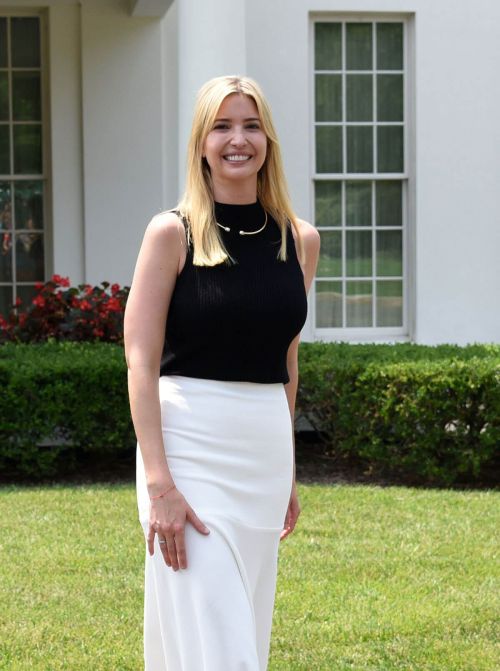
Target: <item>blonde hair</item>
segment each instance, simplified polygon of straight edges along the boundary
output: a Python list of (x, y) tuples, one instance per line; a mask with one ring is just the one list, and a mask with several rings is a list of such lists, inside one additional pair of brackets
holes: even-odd
[(214, 78), (205, 83), (198, 93), (188, 148), (187, 163), (186, 188), (184, 194), (176, 208), (189, 223), (188, 232), (188, 241), (193, 243), (193, 264), (200, 266), (213, 266), (223, 262), (230, 263), (232, 259), (224, 245), (216, 224), (214, 213), (214, 200), (212, 180), (209, 166), (202, 156), (205, 140), (211, 130), (221, 104), (227, 96), (236, 93), (250, 97), (256, 105), (263, 130), (267, 138), (267, 148), (265, 161), (257, 176), (257, 197), (263, 207), (277, 222), (281, 231), (281, 242), (278, 258), (284, 262), (287, 258), (286, 244), (288, 220), (294, 226), (299, 242), (299, 257), (303, 256), (303, 247), (298, 225), (289, 199), (278, 140), (272, 119), (271, 111), (258, 84), (250, 78), (239, 76), (223, 76)]

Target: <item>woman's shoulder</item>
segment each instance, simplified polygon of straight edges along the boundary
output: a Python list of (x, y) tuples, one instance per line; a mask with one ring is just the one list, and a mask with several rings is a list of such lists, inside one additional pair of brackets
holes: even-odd
[(310, 223), (302, 219), (296, 217), (295, 221), (297, 228), (291, 226), (294, 239), (297, 243), (296, 235), (297, 237), (297, 231), (307, 250), (308, 249), (319, 249), (320, 241), (320, 236), (318, 230)]
[(167, 243), (177, 241), (180, 237), (181, 243), (186, 244), (186, 229), (185, 222), (178, 210), (173, 209), (159, 212), (152, 216), (147, 227), (147, 232), (152, 236)]

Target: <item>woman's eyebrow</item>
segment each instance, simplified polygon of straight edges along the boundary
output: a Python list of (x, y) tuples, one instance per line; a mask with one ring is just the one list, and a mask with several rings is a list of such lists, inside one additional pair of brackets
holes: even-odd
[[(260, 118), (258, 117), (251, 117), (243, 120), (245, 122), (253, 121), (257, 121), (260, 122)], [(219, 122), (223, 121), (228, 122), (232, 120), (228, 118), (217, 118), (216, 117), (215, 122)]]

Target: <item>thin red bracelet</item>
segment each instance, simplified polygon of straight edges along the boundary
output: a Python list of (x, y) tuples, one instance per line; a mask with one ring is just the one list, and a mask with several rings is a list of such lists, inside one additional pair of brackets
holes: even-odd
[(165, 491), (158, 495), (150, 497), (150, 500), (155, 500), (161, 498), (167, 494), (170, 490), (176, 487), (175, 483), (173, 483), (170, 487), (165, 490)]

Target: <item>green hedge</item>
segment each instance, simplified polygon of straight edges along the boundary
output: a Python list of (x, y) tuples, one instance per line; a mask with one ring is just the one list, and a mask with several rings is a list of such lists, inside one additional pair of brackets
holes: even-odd
[[(94, 458), (99, 461), (120, 458), (130, 453), (135, 442), (128, 404), (127, 378), (123, 347), (108, 343), (78, 343), (66, 341), (35, 344), (6, 344), (0, 347), (0, 469), (4, 475), (27, 475), (33, 478), (72, 472), (76, 470), (84, 459)], [(38, 445), (44, 442), (49, 443), (45, 448)]]
[[(325, 452), (354, 457), (376, 470), (381, 469), (396, 475), (410, 475), (423, 482), (445, 484), (479, 478), (497, 463), (500, 440), (500, 346), (486, 345), (428, 347), (408, 344), (388, 345), (353, 345), (345, 343), (302, 343), (300, 347), (300, 372), (297, 411), (308, 417), (323, 442)], [(133, 456), (135, 440), (128, 404), (126, 367), (122, 346), (106, 343), (49, 342), (38, 344), (6, 344), (0, 347), (0, 470), (4, 476), (44, 477), (76, 471), (83, 460), (95, 459), (97, 463)]]
[(384, 345), (355, 345), (344, 343), (303, 343), (300, 350), (300, 374), (298, 398), (298, 409), (307, 415), (324, 440), (325, 450), (358, 458), (370, 466), (393, 474), (410, 475), (417, 481), (440, 484), (471, 481), (481, 477), (498, 462), (500, 439), (500, 345), (470, 345), (466, 347), (443, 345), (433, 347), (410, 344)]

